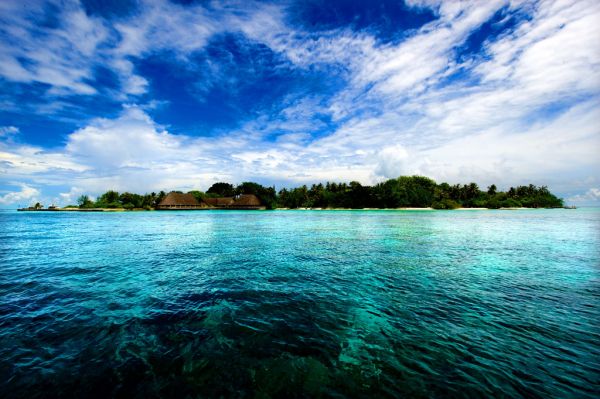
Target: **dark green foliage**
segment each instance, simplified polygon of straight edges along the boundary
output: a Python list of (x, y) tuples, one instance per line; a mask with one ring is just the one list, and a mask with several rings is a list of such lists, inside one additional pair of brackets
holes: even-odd
[(346, 207), (356, 209), (372, 207), (375, 205), (375, 201), (373, 193), (371, 187), (366, 186), (362, 186), (359, 182), (353, 181), (349, 185), (348, 196), (347, 194), (348, 199), (345, 201)]
[(90, 201), (89, 198), (89, 196), (85, 195), (81, 195), (77, 200), (78, 205), (80, 206)]
[(460, 204), (453, 200), (452, 199), (444, 198), (444, 199), (437, 201), (436, 201), (432, 204), (432, 208), (436, 209), (447, 210), (456, 209), (461, 207)]
[(85, 209), (86, 208), (93, 208), (94, 206), (94, 202), (91, 201), (88, 195), (81, 195), (77, 200), (77, 201), (79, 208)]
[(252, 194), (256, 195), (264, 206), (268, 209), (274, 209), (277, 204), (277, 197), (276, 192), (274, 187), (265, 187), (257, 183), (253, 182), (243, 182), (234, 189), (234, 194)]
[(493, 209), (504, 208), (529, 207), (535, 208), (542, 207), (563, 207), (563, 201), (549, 192), (546, 186), (536, 187), (535, 185), (512, 187), (506, 192), (498, 192), (495, 185), (489, 186), (487, 192), (480, 191), (475, 183), (463, 186), (457, 185), (451, 187), (447, 186), (443, 183), (438, 186), (442, 191), (443, 197), (452, 199), (460, 203), (465, 207), (485, 207)]
[(291, 190), (283, 189), (279, 193), (279, 206), (284, 207), (293, 208), (306, 207), (308, 203), (313, 203), (313, 201), (309, 202), (308, 191), (305, 185), (298, 188), (292, 189)]
[(191, 190), (193, 191), (189, 191), (188, 194), (192, 194), (197, 201), (200, 202), (206, 197), (206, 194), (200, 191), (196, 190)]
[[(490, 185), (486, 191), (481, 191), (476, 183), (451, 185), (447, 183), (438, 184), (430, 178), (419, 176), (402, 176), (395, 179), (391, 179), (373, 186), (363, 186), (359, 182), (341, 183), (332, 182), (313, 184), (310, 188), (305, 185), (290, 189), (281, 189), (278, 194), (273, 187), (266, 187), (254, 182), (244, 182), (235, 187), (231, 184), (222, 182), (213, 184), (206, 193), (196, 190), (188, 192), (200, 201), (207, 197), (234, 196), (240, 194), (255, 194), (268, 210), (278, 207), (293, 208), (348, 208), (352, 209), (371, 208), (430, 207), (437, 209), (455, 209), (461, 207), (509, 208), (520, 207), (563, 207), (563, 202), (549, 191), (546, 186), (538, 187), (534, 185), (512, 187), (506, 192), (499, 191), (495, 185)], [(154, 209), (166, 196), (165, 191), (142, 195), (126, 192), (120, 194), (115, 191), (107, 191), (95, 203), (83, 194), (77, 201), (81, 208), (98, 207), (135, 209)]]
[(122, 204), (119, 201), (119, 193), (113, 190), (109, 190), (98, 198), (94, 206), (97, 208), (122, 208)]
[(417, 207), (430, 206), (434, 199), (436, 184), (433, 180), (426, 177), (418, 176), (403, 176), (396, 179), (391, 179), (374, 187), (377, 202), (384, 208), (413, 207)]
[(521, 203), (523, 207), (539, 208), (541, 207), (546, 208), (563, 207), (563, 201), (555, 196), (548, 190), (546, 186), (537, 187), (531, 184), (527, 186), (519, 186), (516, 188), (511, 187), (507, 193), (508, 197)]
[(154, 192), (142, 195), (128, 192), (120, 193), (110, 190), (99, 197), (95, 203), (89, 200), (88, 196), (82, 196), (78, 199), (79, 207), (82, 208), (122, 208), (131, 210), (132, 209), (153, 209), (167, 194), (162, 190), (158, 195)]
[(502, 207), (505, 208), (517, 208), (522, 207), (522, 203), (517, 200), (511, 198), (505, 199), (507, 200), (502, 201)]
[(212, 194), (219, 197), (230, 197), (234, 195), (235, 195), (235, 190), (233, 185), (228, 183), (220, 182), (216, 182), (218, 183), (214, 183), (207, 191), (207, 194)]
[(433, 207), (437, 209), (454, 209), (460, 207), (485, 207), (494, 208), (517, 207), (562, 207), (562, 201), (550, 193), (546, 187), (538, 188), (534, 185), (511, 188), (507, 193), (499, 192), (495, 185), (490, 185), (486, 191), (481, 191), (476, 183), (450, 185), (446, 183), (438, 184), (430, 178), (419, 176), (403, 176), (395, 179), (391, 179), (373, 186), (362, 186), (359, 182), (343, 183), (330, 183), (313, 185), (309, 190), (306, 185), (292, 189), (283, 189), (279, 191), (278, 202), (279, 207), (293, 208), (306, 207), (331, 208), (388, 208), (411, 207)]
[(101, 196), (98, 200), (100, 202), (106, 203), (110, 203), (117, 202), (119, 199), (119, 193), (115, 191), (111, 190), (109, 190)]
[(142, 208), (146, 205), (146, 197), (141, 195), (126, 192), (119, 195), (119, 201), (125, 209)]
[[(153, 201), (153, 206), (155, 207), (166, 197), (166, 193), (165, 192), (161, 190), (158, 194), (159, 195), (155, 195)], [(154, 194), (153, 192), (152, 194)]]

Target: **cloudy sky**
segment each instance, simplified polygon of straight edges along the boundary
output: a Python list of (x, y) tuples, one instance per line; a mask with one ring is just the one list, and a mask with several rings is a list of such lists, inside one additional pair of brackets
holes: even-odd
[(600, 201), (600, 4), (597, 0), (533, 1), (446, 1), (424, 0), (390, 1), (203, 1), (135, 0), (37, 1), (0, 1), (0, 207), (13, 207), (37, 201), (71, 204), (82, 192), (93, 196), (110, 189), (143, 192), (177, 189), (206, 189), (215, 181), (239, 182), (249, 180), (280, 187), (319, 182), (357, 180), (366, 185), (401, 175), (420, 174), (451, 183), (477, 182), (482, 188), (494, 182), (501, 188), (528, 183), (546, 186), (572, 203), (591, 204)]

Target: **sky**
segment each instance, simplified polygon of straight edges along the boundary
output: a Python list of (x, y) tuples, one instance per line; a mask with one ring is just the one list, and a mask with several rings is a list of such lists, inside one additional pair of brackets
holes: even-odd
[(254, 181), (279, 188), (329, 181), (357, 181), (368, 185), (403, 175), (422, 175), (453, 184), (475, 182), (483, 189), (494, 182), (501, 189), (523, 184), (545, 185), (572, 205), (600, 205), (600, 4), (597, 0), (531, 1), (339, 0), (269, 1), (116, 0), (0, 1), (0, 207), (13, 208), (37, 202), (70, 205), (83, 193), (94, 197), (110, 189), (142, 193), (163, 190), (205, 190), (216, 181)]

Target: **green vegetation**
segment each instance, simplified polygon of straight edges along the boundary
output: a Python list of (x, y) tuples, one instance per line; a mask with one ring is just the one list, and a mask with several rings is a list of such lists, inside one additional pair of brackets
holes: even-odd
[(277, 205), (277, 195), (274, 187), (265, 187), (257, 183), (251, 182), (243, 182), (235, 188), (234, 194), (253, 194), (257, 196), (263, 205), (268, 209), (274, 209)]
[(512, 187), (506, 192), (499, 192), (496, 186), (492, 185), (485, 191), (480, 190), (476, 183), (450, 185), (446, 183), (438, 184), (430, 178), (419, 176), (403, 176), (395, 179), (391, 179), (373, 186), (362, 186), (359, 182), (317, 184), (310, 187), (304, 186), (292, 189), (282, 189), (276, 199), (279, 207), (296, 208), (304, 207), (313, 208), (389, 208), (412, 207), (431, 207), (435, 209), (455, 209), (461, 207), (505, 208), (512, 207), (550, 208), (563, 206), (562, 200), (553, 195), (545, 186), (537, 187), (533, 185)]
[(80, 209), (94, 208), (94, 202), (90, 200), (89, 196), (85, 195), (81, 195), (77, 200), (78, 205)]
[[(551, 208), (563, 206), (563, 201), (555, 196), (544, 186), (538, 187), (534, 185), (512, 187), (506, 192), (499, 191), (495, 185), (491, 185), (485, 191), (480, 189), (476, 183), (450, 185), (446, 183), (437, 184), (434, 180), (421, 176), (403, 176), (371, 186), (363, 186), (359, 182), (314, 184), (310, 188), (305, 185), (291, 189), (284, 188), (277, 193), (274, 187), (266, 187), (254, 182), (244, 182), (236, 186), (222, 182), (215, 183), (205, 193), (197, 190), (189, 191), (199, 202), (208, 197), (228, 197), (240, 194), (255, 194), (268, 210), (279, 207), (290, 208), (348, 208), (352, 209), (373, 208), (429, 207), (436, 209), (454, 209), (462, 207), (507, 208), (525, 207), (534, 208)], [(166, 195), (164, 191), (142, 195), (127, 192), (121, 193), (110, 190), (103, 194), (94, 202), (86, 194), (78, 198), (79, 208), (100, 208), (151, 209), (156, 207)]]
[(101, 208), (118, 209), (122, 208), (131, 210), (136, 209), (144, 209), (148, 210), (152, 209), (158, 205), (167, 194), (163, 191), (157, 194), (153, 192), (153, 193), (142, 195), (126, 192), (120, 194), (115, 191), (110, 190), (100, 196), (96, 201), (92, 201), (87, 195), (83, 195), (78, 198), (77, 202), (80, 209)]
[(447, 198), (443, 198), (443, 199), (433, 202), (431, 207), (434, 209), (447, 210), (456, 209), (461, 207), (461, 205), (457, 202), (451, 199)]
[(217, 182), (210, 187), (207, 191), (207, 195), (215, 197), (231, 197), (235, 195), (235, 188), (232, 184), (221, 182)]

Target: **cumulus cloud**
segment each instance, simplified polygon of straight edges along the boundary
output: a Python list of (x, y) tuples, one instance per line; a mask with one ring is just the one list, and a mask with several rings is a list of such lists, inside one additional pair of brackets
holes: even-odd
[(246, 141), (229, 136), (216, 140), (173, 135), (152, 120), (145, 111), (135, 106), (127, 106), (117, 119), (98, 119), (91, 121), (89, 125), (70, 134), (64, 147), (49, 151), (32, 145), (8, 146), (0, 144), (0, 167), (4, 175), (22, 179), (26, 178), (48, 185), (76, 184), (77, 189), (60, 196), (64, 199), (73, 199), (73, 193), (97, 194), (109, 189), (138, 191), (140, 192), (175, 188), (190, 189), (206, 185), (219, 179), (230, 179), (238, 167), (230, 152), (247, 148)]
[(378, 157), (378, 161), (375, 173), (385, 178), (394, 178), (407, 173), (405, 162), (406, 163), (408, 157), (408, 153), (405, 148), (400, 145), (393, 145), (395, 146), (386, 147), (379, 152)]
[(587, 192), (573, 196), (567, 199), (567, 202), (572, 203), (596, 203), (600, 202), (600, 188), (590, 188)]
[(20, 205), (24, 202), (28, 202), (35, 201), (40, 194), (39, 190), (26, 184), (21, 184), (20, 187), (21, 187), (20, 191), (9, 192), (3, 195), (0, 195), (0, 204), (5, 205), (12, 205), (16, 204)]
[(88, 126), (75, 132), (69, 136), (67, 143), (66, 150), (70, 155), (88, 163), (102, 168), (111, 169), (129, 167), (144, 167), (153, 162), (159, 163), (168, 159), (171, 152), (180, 147), (180, 140), (161, 129), (151, 120), (147, 114), (137, 107), (128, 107), (119, 118), (114, 120), (100, 119), (95, 120)]
[(61, 203), (71, 205), (76, 204), (77, 199), (82, 195), (86, 194), (85, 190), (79, 187), (71, 187), (71, 188), (68, 192), (60, 193), (59, 194), (60, 201)]
[(223, 172), (215, 169), (211, 164), (215, 164), (214, 153), (205, 151), (206, 146), (202, 139), (173, 135), (153, 121), (148, 114), (138, 107), (131, 106), (126, 108), (118, 118), (113, 120), (99, 119), (92, 121), (90, 125), (69, 135), (64, 151), (65, 155), (88, 168), (88, 172), (79, 179), (79, 185), (92, 190), (96, 193), (107, 187), (122, 190), (135, 190), (139, 191), (167, 189), (171, 187), (192, 188), (209, 179), (214, 179), (223, 176)]

